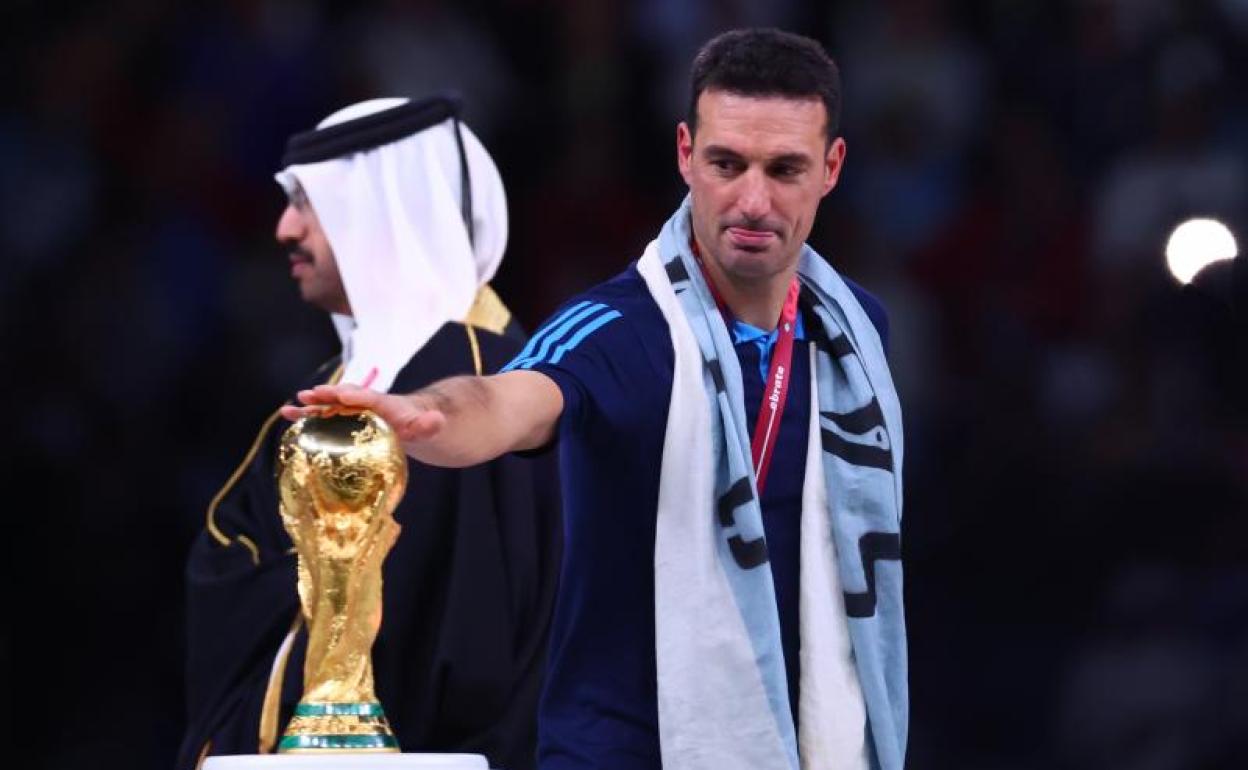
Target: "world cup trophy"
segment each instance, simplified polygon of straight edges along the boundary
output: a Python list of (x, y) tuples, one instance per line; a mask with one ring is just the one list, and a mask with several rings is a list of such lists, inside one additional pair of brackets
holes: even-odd
[(369, 410), (298, 419), (281, 437), (276, 476), (279, 494), (279, 515), (297, 550), (297, 586), (308, 637), (304, 673), (304, 692), (274, 754), (207, 757), (202, 770), (488, 770), (487, 759), (479, 754), (402, 753), (375, 693), (371, 651), (382, 621), (382, 565), (401, 531), (392, 514), (405, 492), (408, 462), (391, 427)]
[(371, 653), (382, 619), (382, 564), (401, 531), (392, 514), (404, 494), (407, 478), (407, 460), (392, 429), (373, 412), (365, 411), (303, 418), (288, 428), (280, 443), (277, 476), (281, 518), (298, 554), (298, 592), (308, 632), (303, 695), (278, 745), (279, 753), (396, 752), (400, 750), (375, 693)]

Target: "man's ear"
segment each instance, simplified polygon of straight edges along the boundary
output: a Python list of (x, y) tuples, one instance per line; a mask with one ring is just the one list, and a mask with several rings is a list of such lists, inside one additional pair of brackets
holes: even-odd
[(692, 131), (686, 122), (682, 121), (678, 124), (676, 132), (676, 147), (678, 167), (680, 173), (687, 185), (691, 185), (693, 144), (693, 135)]
[(830, 143), (825, 157), (824, 176), (822, 195), (826, 196), (837, 184), (846, 156), (846, 144), (843, 138), (838, 137)]

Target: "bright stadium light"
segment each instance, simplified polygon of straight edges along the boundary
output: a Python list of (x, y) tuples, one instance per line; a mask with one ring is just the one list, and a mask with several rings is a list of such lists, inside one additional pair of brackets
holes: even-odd
[(1226, 225), (1216, 220), (1204, 218), (1194, 218), (1186, 221), (1177, 226), (1168, 239), (1165, 250), (1167, 264), (1172, 274), (1180, 283), (1187, 284), (1206, 266), (1218, 261), (1234, 259), (1237, 255), (1237, 246), (1234, 237)]

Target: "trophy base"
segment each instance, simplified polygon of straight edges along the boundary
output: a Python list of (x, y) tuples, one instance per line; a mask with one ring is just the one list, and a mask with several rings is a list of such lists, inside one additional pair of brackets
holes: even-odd
[(206, 758), (201, 770), (490, 770), (484, 755), (473, 754), (333, 753), (329, 754), (284, 754), (213, 756)]
[(296, 707), (291, 720), (278, 744), (278, 753), (316, 754), (349, 752), (398, 753), (400, 749), (385, 716), (381, 704), (375, 701), (363, 702), (300, 702)]

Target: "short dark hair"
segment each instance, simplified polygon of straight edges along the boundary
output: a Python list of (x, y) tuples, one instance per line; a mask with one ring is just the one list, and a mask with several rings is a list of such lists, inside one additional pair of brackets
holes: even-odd
[(826, 133), (829, 142), (837, 136), (840, 121), (841, 81), (837, 65), (818, 42), (807, 37), (770, 28), (733, 30), (720, 34), (705, 44), (695, 57), (691, 69), (691, 94), (687, 118), (691, 132), (696, 131), (698, 98), (706, 90), (717, 90), (748, 96), (819, 97), (824, 104), (827, 115)]

